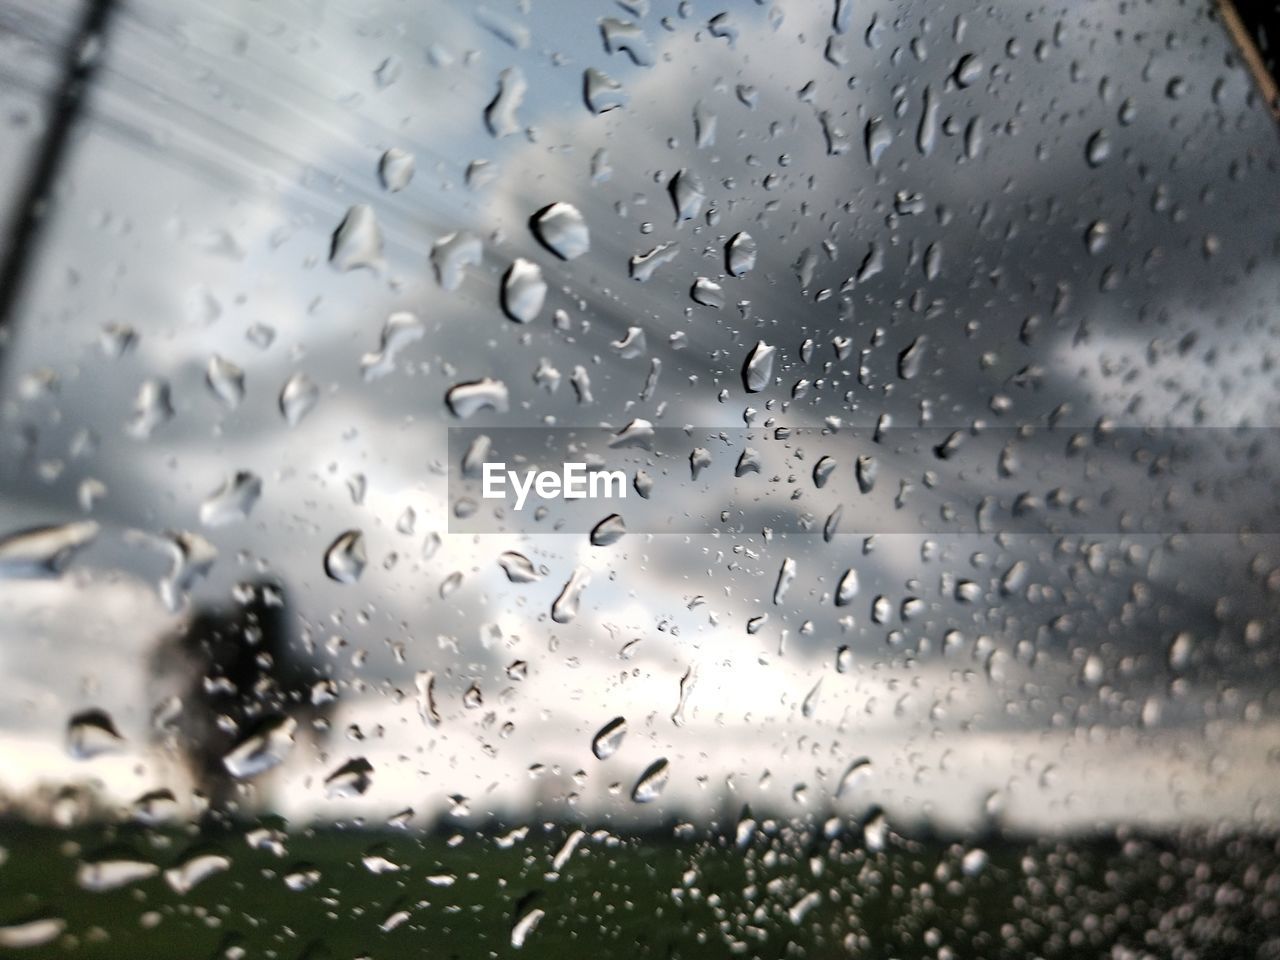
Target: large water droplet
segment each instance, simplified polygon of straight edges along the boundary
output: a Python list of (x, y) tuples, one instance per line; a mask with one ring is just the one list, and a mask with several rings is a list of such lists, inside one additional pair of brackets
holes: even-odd
[(777, 349), (760, 340), (755, 346), (747, 359), (743, 369), (743, 382), (747, 392), (754, 393), (763, 391), (772, 384), (774, 359)]
[(290, 377), (283, 387), (278, 401), (280, 410), (289, 426), (296, 426), (315, 406), (319, 399), (320, 393), (318, 386), (303, 373), (299, 372)]
[(382, 262), (383, 239), (372, 208), (362, 203), (351, 207), (334, 234), (331, 242), (330, 263), (335, 269), (344, 272), (359, 268), (380, 269)]
[(521, 126), (515, 114), (522, 104), (527, 88), (527, 82), (521, 69), (513, 66), (500, 72), (498, 80), (498, 90), (494, 98), (485, 109), (484, 117), (486, 125), (493, 136), (499, 139), (519, 131)]
[(230, 869), (232, 862), (226, 855), (211, 853), (199, 854), (164, 872), (164, 879), (171, 889), (180, 896), (185, 895), (201, 883), (218, 874)]
[(637, 780), (631, 792), (631, 799), (637, 803), (648, 803), (657, 799), (667, 786), (669, 779), (669, 764), (667, 758), (660, 758), (648, 766)]
[(572, 260), (585, 254), (589, 248), (589, 234), (586, 222), (576, 207), (563, 201), (548, 205), (536, 213), (531, 220), (531, 227), (541, 243), (563, 260)]
[(591, 749), (597, 759), (604, 760), (615, 754), (620, 747), (627, 733), (625, 717), (619, 716), (611, 720), (598, 730), (592, 740)]
[(140, 387), (134, 403), (134, 411), (127, 427), (128, 432), (137, 439), (148, 439), (155, 429), (168, 422), (174, 416), (169, 385), (166, 381), (157, 379), (147, 379)]
[(249, 471), (237, 471), (203, 501), (200, 508), (201, 524), (212, 527), (221, 526), (246, 519), (261, 495), (262, 489), (261, 478)]
[(244, 370), (230, 361), (218, 355), (214, 355), (209, 361), (206, 372), (206, 382), (212, 392), (228, 407), (233, 409), (239, 406), (245, 395)]
[(348, 761), (326, 778), (324, 782), (326, 796), (331, 799), (338, 798), (350, 798), (362, 795), (367, 791), (372, 782), (373, 767), (364, 757), (357, 757)]
[(593, 546), (607, 546), (617, 542), (626, 534), (626, 528), (623, 518), (617, 514), (611, 514), (599, 522), (592, 530), (590, 534), (590, 541)]
[(402, 149), (393, 147), (385, 152), (382, 156), (379, 163), (379, 177), (384, 189), (390, 192), (398, 192), (407, 187), (413, 176), (415, 169), (415, 158), (412, 154)]
[(479, 266), (482, 260), (482, 245), (479, 239), (468, 233), (459, 231), (449, 234), (433, 244), (430, 257), (437, 281), (445, 290), (454, 291), (462, 284), (468, 266)]
[(587, 68), (584, 72), (584, 100), (589, 110), (596, 115), (621, 107), (627, 102), (627, 97), (621, 84), (609, 75), (595, 68)]
[(773, 601), (774, 605), (780, 605), (784, 599), (796, 575), (797, 568), (793, 558), (785, 557), (780, 567), (773, 595)]
[(702, 184), (696, 175), (687, 170), (683, 169), (676, 173), (670, 182), (669, 189), (675, 209), (676, 222), (694, 219), (699, 213), (705, 200), (705, 192)]
[(480, 380), (461, 383), (450, 388), (446, 394), (446, 403), (452, 413), (461, 419), (465, 419), (482, 410), (492, 410), (503, 413), (507, 412), (509, 405), (509, 392), (504, 382), (490, 378), (484, 378)]
[(525, 555), (512, 551), (508, 551), (499, 556), (498, 561), (509, 582), (518, 584), (534, 582), (542, 578), (532, 563)]
[(66, 732), (66, 741), (69, 754), (76, 760), (87, 760), (103, 754), (118, 752), (124, 745), (124, 740), (116, 728), (112, 719), (105, 711), (96, 708), (80, 712), (69, 719)]
[(324, 559), (324, 568), (327, 575), (334, 581), (345, 584), (353, 584), (358, 581), (367, 563), (367, 559), (362, 531), (356, 530), (348, 530), (337, 537), (326, 552)]
[(59, 525), (43, 526), (15, 532), (0, 538), (0, 578), (52, 578), (60, 576), (74, 555), (94, 541), (101, 529), (95, 521), (80, 521)]
[(590, 572), (586, 567), (577, 566), (552, 604), (551, 617), (554, 622), (561, 624), (567, 624), (574, 620), (578, 614), (582, 593), (590, 582)]
[(255, 777), (277, 766), (284, 761), (294, 746), (294, 734), (298, 722), (291, 717), (274, 717), (263, 722), (261, 726), (244, 739), (222, 759), (223, 766), (236, 779), (247, 779)]
[(736, 234), (730, 239), (726, 247), (726, 265), (729, 273), (737, 278), (743, 276), (755, 268), (757, 253), (757, 245), (749, 233), (744, 231)]
[(503, 309), (511, 319), (521, 323), (528, 323), (536, 318), (543, 306), (548, 288), (538, 264), (518, 257), (504, 275), (501, 295)]
[(385, 322), (381, 334), (379, 351), (365, 354), (361, 360), (361, 370), (363, 379), (368, 382), (394, 372), (397, 354), (410, 344), (422, 338), (425, 334), (425, 328), (420, 319), (410, 312), (397, 312), (390, 315)]

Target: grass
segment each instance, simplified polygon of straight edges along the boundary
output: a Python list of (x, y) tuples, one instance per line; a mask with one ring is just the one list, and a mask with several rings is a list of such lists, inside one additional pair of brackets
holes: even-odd
[[(890, 836), (884, 851), (868, 852), (856, 827), (832, 838), (816, 827), (780, 824), (737, 846), (732, 831), (687, 830), (641, 836), (587, 835), (557, 874), (551, 864), (572, 826), (534, 826), (523, 836), (473, 830), (449, 834), (328, 827), (282, 837), (284, 852), (251, 848), (244, 828), (218, 836), (130, 826), (89, 826), (65, 830), (5, 820), (0, 836), (7, 857), (0, 869), (0, 924), (53, 916), (66, 922), (60, 938), (14, 955), (142, 960), (227, 957), (300, 958), (530, 958), (919, 957), (1280, 957), (1280, 854), (1274, 837), (1186, 832), (1172, 837), (1101, 837), (1066, 841), (984, 838), (985, 866), (966, 875), (964, 856), (973, 848), (934, 839)], [(154, 863), (164, 870), (203, 852), (225, 855), (232, 864), (179, 897), (160, 874), (114, 891), (86, 892), (76, 882), (84, 860), (125, 859)], [(513, 923), (533, 909), (545, 912), (519, 949), (511, 943)], [(318, 870), (320, 880), (305, 890), (290, 890), (286, 875)], [(364, 862), (378, 856), (400, 869), (375, 874)]]

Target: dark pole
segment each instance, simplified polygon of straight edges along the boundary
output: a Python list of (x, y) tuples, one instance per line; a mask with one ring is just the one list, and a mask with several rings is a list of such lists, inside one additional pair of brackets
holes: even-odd
[(17, 191), (13, 215), (5, 233), (7, 245), (0, 268), (0, 334), (9, 331), (30, 260), (36, 249), (50, 193), (68, 146), (70, 133), (82, 111), (86, 94), (100, 59), (100, 49), (89, 56), (84, 55), (93, 45), (102, 43), (115, 0), (88, 0), (83, 15), (64, 54), (61, 83), (53, 93), (49, 106), (50, 122), (23, 184)]

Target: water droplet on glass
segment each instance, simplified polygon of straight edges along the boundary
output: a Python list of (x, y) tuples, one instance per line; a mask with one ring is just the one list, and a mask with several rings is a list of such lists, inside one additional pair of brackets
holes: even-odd
[(383, 238), (372, 209), (367, 205), (359, 204), (351, 207), (332, 237), (330, 262), (337, 270), (344, 272), (359, 268), (380, 269), (382, 262)]
[(723, 307), (724, 303), (723, 289), (721, 285), (705, 277), (698, 277), (695, 281), (691, 291), (692, 299), (699, 304), (719, 309)]
[(303, 373), (298, 372), (291, 376), (282, 389), (278, 401), (281, 413), (290, 427), (296, 426), (315, 406), (319, 399), (320, 393), (318, 386)]
[(212, 877), (229, 869), (232, 864), (230, 858), (221, 854), (205, 853), (196, 855), (176, 866), (164, 871), (164, 879), (171, 889), (180, 896), (185, 895), (197, 886)]
[(200, 519), (203, 526), (216, 527), (242, 521), (248, 517), (262, 492), (262, 480), (250, 471), (237, 471), (203, 501), (200, 508)]
[(697, 217), (705, 200), (705, 192), (700, 180), (688, 170), (682, 169), (675, 174), (669, 185), (669, 191), (674, 205), (677, 223)]
[(749, 233), (744, 231), (736, 234), (730, 239), (726, 247), (726, 263), (728, 271), (732, 276), (739, 277), (743, 276), (755, 268), (757, 253), (757, 245)]
[(631, 799), (637, 803), (648, 803), (657, 799), (662, 793), (667, 785), (669, 778), (669, 766), (667, 758), (660, 758), (648, 766), (637, 780), (631, 792)]
[(501, 71), (498, 78), (498, 90), (495, 96), (485, 109), (484, 116), (486, 125), (492, 136), (499, 139), (518, 132), (521, 127), (516, 115), (523, 102), (527, 87), (527, 82), (521, 69), (513, 66)]
[(773, 594), (773, 602), (776, 606), (781, 604), (796, 575), (797, 568), (793, 558), (785, 557), (780, 567)]
[(625, 717), (618, 716), (606, 723), (595, 735), (592, 740), (591, 749), (597, 759), (604, 760), (614, 755), (620, 747), (627, 733)]
[(24, 579), (29, 578), (54, 578), (60, 576), (73, 557), (97, 538), (100, 528), (95, 521), (80, 521), (65, 524), (37, 527), (19, 531), (0, 537), (0, 578)]
[(447, 235), (434, 243), (431, 250), (430, 259), (437, 281), (445, 290), (454, 291), (462, 284), (468, 266), (478, 266), (482, 260), (482, 245), (480, 240), (471, 234), (459, 231)]
[(244, 371), (234, 363), (218, 355), (214, 355), (209, 361), (206, 372), (206, 382), (213, 393), (228, 407), (234, 409), (242, 402), (245, 392)]
[(134, 403), (134, 411), (127, 427), (128, 432), (137, 439), (148, 439), (154, 431), (174, 417), (169, 385), (166, 381), (155, 379), (147, 379), (140, 387)]
[(394, 372), (396, 358), (401, 350), (425, 336), (425, 327), (414, 314), (406, 312), (397, 312), (390, 315), (385, 322), (381, 334), (379, 351), (363, 355), (360, 363), (363, 380), (369, 382)]
[(326, 552), (324, 559), (325, 572), (334, 581), (345, 584), (353, 584), (358, 581), (367, 563), (367, 559), (362, 531), (352, 529), (343, 533), (336, 538)]
[(626, 528), (623, 518), (617, 514), (611, 514), (599, 522), (592, 530), (590, 534), (590, 541), (593, 546), (607, 546), (617, 542), (626, 534)]
[(680, 253), (680, 244), (674, 240), (656, 246), (647, 251), (632, 256), (628, 264), (630, 277), (638, 282), (646, 282), (652, 277), (657, 268), (674, 260)]
[(771, 384), (773, 376), (773, 366), (776, 352), (776, 348), (759, 340), (748, 357), (743, 369), (743, 380), (746, 391), (752, 393), (760, 392), (766, 389)]
[(378, 170), (380, 180), (384, 189), (390, 192), (398, 192), (407, 187), (411, 180), (415, 171), (415, 158), (412, 154), (402, 149), (393, 147), (387, 150), (381, 157)]
[(76, 760), (88, 760), (101, 755), (117, 752), (123, 748), (124, 740), (116, 728), (112, 719), (105, 711), (96, 708), (77, 713), (67, 722), (66, 741), (69, 754)]
[(1101, 165), (1109, 158), (1111, 151), (1111, 144), (1110, 139), (1106, 132), (1099, 130), (1090, 136), (1086, 144), (1085, 151), (1086, 160), (1091, 167), (1097, 167)]
[(589, 248), (589, 235), (586, 222), (576, 207), (565, 202), (558, 202), (545, 207), (534, 215), (531, 221), (532, 229), (541, 243), (563, 260), (572, 260), (585, 254)]
[(373, 768), (367, 759), (359, 757), (351, 759), (327, 777), (324, 782), (326, 796), (331, 799), (340, 798), (350, 798), (363, 795), (371, 785)]
[(466, 419), (483, 410), (491, 410), (504, 413), (508, 411), (509, 397), (507, 386), (502, 381), (490, 378), (484, 378), (480, 380), (461, 383), (450, 388), (446, 394), (446, 403), (453, 414), (461, 419)]
[(578, 615), (582, 593), (590, 582), (590, 573), (588, 569), (582, 566), (577, 566), (551, 606), (551, 617), (554, 622), (561, 624), (570, 623)]
[(294, 735), (298, 721), (290, 717), (274, 717), (263, 722), (261, 726), (246, 737), (222, 759), (223, 765), (232, 776), (238, 779), (247, 779), (255, 777), (279, 765), (287, 756), (294, 746)]
[(641, 28), (635, 23), (614, 18), (605, 18), (600, 20), (600, 28), (605, 51), (610, 54), (625, 52), (633, 63), (638, 66), (651, 66), (654, 60), (650, 45)]
[(538, 265), (522, 258), (517, 258), (504, 275), (502, 283), (502, 305), (504, 310), (511, 319), (521, 323), (528, 323), (534, 320), (542, 309), (548, 289)]
[(500, 554), (498, 561), (509, 582), (518, 584), (534, 582), (542, 578), (530, 560), (522, 554), (512, 551)]
[(584, 100), (589, 110), (594, 114), (598, 115), (625, 105), (627, 98), (621, 83), (602, 71), (595, 68), (587, 68), (584, 72)]

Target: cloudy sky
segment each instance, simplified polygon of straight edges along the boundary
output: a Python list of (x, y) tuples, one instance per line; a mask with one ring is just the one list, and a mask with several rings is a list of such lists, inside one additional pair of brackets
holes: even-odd
[[(991, 803), (1012, 821), (1039, 829), (1219, 818), (1276, 824), (1275, 565), (1276, 536), (1229, 532), (1269, 511), (1265, 479), (1246, 496), (1153, 471), (1145, 534), (888, 533), (856, 489), (849, 436), (887, 416), (897, 428), (963, 429), (984, 472), (945, 476), (931, 452), (882, 451), (879, 492), (910, 484), (911, 509), (932, 515), (948, 497), (972, 505), (1018, 426), (1243, 427), (1264, 449), (1275, 418), (1276, 189), (1280, 144), (1219, 27), (1195, 7), (1051, 12), (1030, 3), (970, 16), (965, 5), (859, 3), (837, 33), (831, 3), (708, 6), (656, 2), (637, 9), (496, 3), (486, 7), (134, 0), (118, 9), (3, 351), (2, 529), (82, 520), (87, 489), (100, 533), (58, 579), (0, 581), (3, 668), (13, 694), (0, 705), (0, 787), (18, 796), (36, 783), (93, 780), (124, 801), (161, 786), (185, 790), (179, 759), (154, 741), (150, 717), (166, 686), (149, 672), (150, 652), (195, 609), (229, 606), (235, 583), (268, 578), (284, 586), (295, 648), (340, 689), (332, 736), (300, 743), (256, 798), (295, 817), (444, 812), (462, 795), (473, 813), (584, 810), (590, 819), (713, 815), (746, 802), (787, 816), (881, 804), (894, 816), (970, 824)], [(787, 491), (777, 509), (824, 519), (831, 496), (845, 504), (840, 536), (765, 534), (753, 515), (740, 532), (649, 535), (637, 526), (615, 545), (594, 548), (583, 533), (457, 533), (444, 396), (452, 385), (488, 377), (507, 385), (509, 410), (480, 412), (466, 426), (620, 428), (634, 418), (713, 432), (782, 426), (811, 430), (800, 460), (769, 460), (755, 482)], [(41, 127), (42, 58), (59, 25), (31, 5), (30, 70), (4, 95), (30, 135), (5, 142), (0, 173), (18, 171)], [(170, 559), (154, 540), (176, 530), (199, 534), (218, 556), (175, 611), (161, 597)], [(377, 264), (343, 272), (329, 262), (333, 231), (355, 204), (369, 206), (383, 241)], [(590, 251), (566, 262), (538, 242), (528, 220), (552, 202), (573, 203), (589, 228)], [(63, 747), (67, 718), (92, 706), (107, 710), (126, 742), (118, 753), (76, 762)], [(516, 257), (536, 262), (549, 289), (538, 317), (518, 325), (501, 312), (501, 279)], [(238, 470), (255, 474), (262, 490), (246, 520), (211, 527), (200, 508)], [(1245, 449), (1210, 431), (1184, 437), (1194, 477), (1233, 477)], [(393, 313), (413, 313), (421, 330), (377, 379), (361, 373)], [(483, 253), (448, 290), (433, 270), (433, 247), (455, 233), (475, 237)], [(361, 530), (368, 563), (355, 584), (325, 576), (325, 550), (345, 530)], [(323, 777), (359, 755), (373, 764), (372, 786), (361, 799), (328, 799)], [(656, 488), (670, 513), (706, 508), (716, 490), (669, 471)], [(485, 114), (504, 72), (524, 92), (507, 136), (494, 136)], [(147, 380), (167, 385), (173, 414), (141, 437), (134, 408)], [(588, 67), (620, 83), (626, 104), (596, 116), (582, 97)], [(316, 405), (294, 425), (280, 414), (280, 391), (299, 373), (316, 385)], [(1215, 536), (1175, 536), (1158, 506), (1177, 492), (1184, 515), (1214, 517)], [(550, 606), (576, 567), (591, 574), (577, 618), (557, 624)], [(666, 791), (646, 808), (628, 799), (637, 776), (659, 757), (670, 761)], [(777, 349), (768, 387), (745, 393), (742, 366), (760, 339)], [(379, 182), (379, 159), (392, 147), (413, 155), (413, 179), (394, 193)], [(243, 398), (232, 406), (206, 382), (215, 356), (243, 371)], [(591, 755), (591, 735), (616, 715), (628, 721), (622, 747), (604, 762)], [(704, 197), (695, 217), (678, 222), (669, 183), (680, 170)], [(730, 276), (725, 244), (745, 230), (759, 249), (752, 272)], [(508, 550), (530, 558), (540, 579), (511, 584), (497, 561)], [(433, 672), (440, 725), (422, 721), (415, 678)], [(830, 448), (840, 461), (820, 501), (806, 472)], [(624, 50), (606, 51), (600, 18), (637, 23)], [(638, 283), (627, 263), (665, 243), (673, 255)], [(854, 567), (861, 590), (847, 607), (832, 603), (838, 581)], [(699, 276), (722, 286), (721, 308), (690, 298)], [(866, 756), (872, 772), (835, 797), (844, 771)], [(779, 604), (774, 585), (787, 557), (797, 576)], [(1023, 489), (1045, 499), (1054, 484), (1032, 469)], [(738, 455), (727, 443), (714, 464), (722, 478)], [(591, 383), (589, 405), (571, 383), (580, 367)]]

